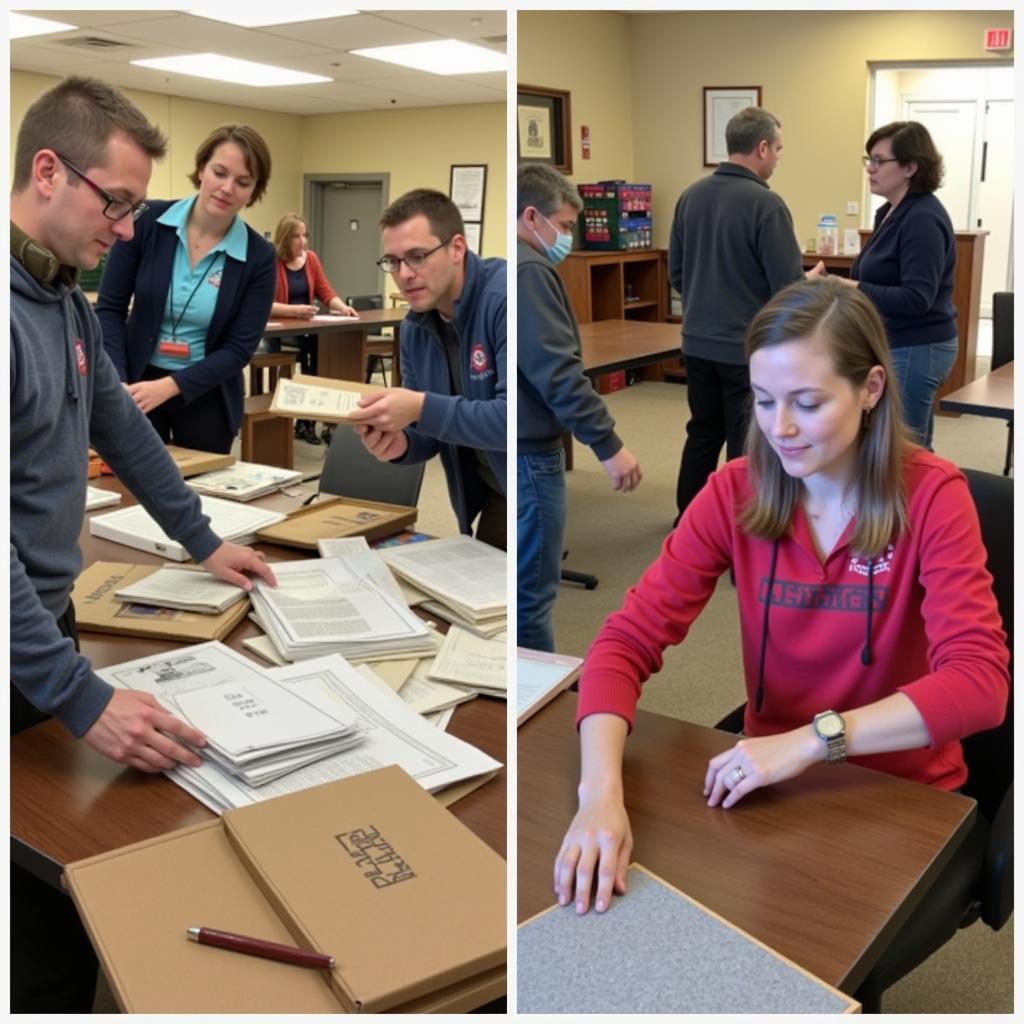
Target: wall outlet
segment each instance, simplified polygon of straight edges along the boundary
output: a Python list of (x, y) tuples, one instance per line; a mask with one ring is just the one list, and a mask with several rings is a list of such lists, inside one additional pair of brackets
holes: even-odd
[(850, 216), (855, 216), (859, 214), (859, 201), (846, 201), (846, 214)]

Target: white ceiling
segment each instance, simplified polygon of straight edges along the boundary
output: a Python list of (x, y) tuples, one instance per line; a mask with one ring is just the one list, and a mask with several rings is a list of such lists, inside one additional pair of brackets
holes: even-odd
[[(81, 11), (33, 10), (24, 12), (77, 26), (77, 30), (11, 41), (10, 68), (56, 76), (80, 74), (101, 78), (118, 86), (209, 101), (301, 115), (369, 110), (502, 102), (506, 101), (505, 73), (441, 76), (351, 55), (350, 49), (453, 38), (505, 52), (506, 11), (381, 11), (250, 30), (176, 11)], [(131, 61), (206, 51), (330, 77), (334, 81), (307, 85), (261, 88), (224, 83), (131, 65)], [(108, 48), (85, 42), (91, 37), (123, 45)]]

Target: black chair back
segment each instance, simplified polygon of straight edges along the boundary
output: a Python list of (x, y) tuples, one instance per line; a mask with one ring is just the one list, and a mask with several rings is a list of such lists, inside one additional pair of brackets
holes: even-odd
[(413, 507), (417, 505), (424, 472), (424, 463), (403, 465), (380, 461), (366, 450), (358, 434), (350, 427), (339, 425), (335, 430), (325, 458), (320, 484), (320, 491), (334, 495)]
[(378, 309), (383, 309), (383, 297), (381, 294), (352, 295), (346, 298), (346, 304), (359, 311)]
[(1014, 359), (1013, 347), (1014, 292), (995, 292), (993, 296), (992, 312), (993, 330), (993, 346), (991, 367), (992, 371)]

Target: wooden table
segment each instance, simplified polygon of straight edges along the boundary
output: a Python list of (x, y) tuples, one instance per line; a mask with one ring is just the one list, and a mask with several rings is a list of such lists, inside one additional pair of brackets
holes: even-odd
[(1014, 418), (1014, 397), (1013, 393), (1014, 377), (1013, 360), (988, 373), (940, 399), (940, 408), (945, 411), (1001, 418), (1012, 422)]
[[(853, 765), (817, 765), (798, 778), (752, 793), (733, 809), (707, 808), (701, 788), (708, 759), (735, 743), (734, 735), (641, 711), (625, 751), (625, 800), (635, 840), (633, 859), (828, 983), (852, 995), (970, 829), (976, 813), (974, 801)], [(553, 904), (552, 866), (561, 840), (577, 806), (578, 744), (574, 723), (575, 695), (563, 694), (518, 730), (518, 919), (522, 921)]]
[[(61, 724), (51, 720), (11, 737), (10, 772), (12, 860), (58, 888), (63, 864), (214, 818), (215, 814), (162, 775), (150, 775), (115, 764), (73, 738)], [(504, 767), (495, 777), (452, 806), (452, 812), (500, 855), (505, 856), (506, 778)], [(506, 703), (492, 698), (480, 697), (457, 708), (448, 731), (504, 762), (506, 758)], [(81, 650), (98, 668), (178, 648), (181, 644), (145, 638), (126, 637), (82, 631)], [(162, 564), (163, 558), (90, 536), (85, 522), (80, 540), (86, 565), (98, 560)], [(269, 562), (309, 557), (309, 553), (293, 548), (258, 544)], [(240, 640), (260, 632), (247, 618), (228, 636), (227, 645), (244, 653)], [(301, 500), (278, 493), (259, 500), (258, 505), (282, 511), (297, 507)], [(128, 494), (121, 483), (106, 476), (92, 485)]]
[(579, 325), (582, 355), (585, 372), (592, 377), (611, 372), (642, 367), (679, 354), (681, 349), (680, 325), (623, 319), (598, 321)]
[(400, 385), (399, 344), (399, 328), (407, 313), (407, 309), (372, 309), (359, 312), (359, 321), (321, 321), (293, 318), (274, 318), (269, 321), (263, 335), (270, 338), (316, 335), (318, 339), (318, 375), (344, 380), (363, 381), (366, 374), (369, 336), (386, 327), (394, 327), (392, 380), (395, 387)]

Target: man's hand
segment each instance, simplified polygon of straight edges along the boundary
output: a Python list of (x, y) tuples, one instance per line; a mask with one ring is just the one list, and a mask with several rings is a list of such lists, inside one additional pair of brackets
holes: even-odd
[(626, 448), (622, 447), (614, 456), (600, 463), (612, 482), (613, 490), (627, 492), (634, 490), (640, 483), (642, 479), (642, 471), (640, 465), (635, 456)]
[(251, 548), (230, 542), (223, 542), (202, 564), (205, 569), (218, 578), (235, 585), (243, 587), (247, 591), (251, 590), (253, 585), (246, 573), (259, 576), (271, 586), (277, 586), (276, 578), (262, 555)]
[(115, 762), (153, 773), (171, 769), (181, 762), (196, 768), (203, 763), (200, 757), (177, 742), (173, 736), (198, 747), (206, 746), (205, 736), (166, 711), (151, 694), (125, 690), (116, 690), (102, 713), (82, 738), (92, 747)]
[(357, 403), (360, 408), (348, 414), (348, 420), (374, 427), (383, 432), (394, 433), (419, 420), (421, 415), (425, 398), (424, 393), (402, 388), (388, 388), (376, 393), (364, 396)]
[(158, 407), (171, 398), (180, 394), (180, 390), (171, 375), (159, 379), (147, 381), (139, 381), (125, 386), (136, 405), (143, 413), (147, 413)]
[(390, 461), (398, 458), (405, 454), (408, 449), (408, 440), (403, 431), (392, 432), (382, 431), (366, 425), (359, 425), (355, 428), (367, 450), (381, 461)]
[(819, 260), (815, 266), (809, 270), (805, 272), (805, 279), (814, 279), (829, 276), (826, 269), (823, 261)]

